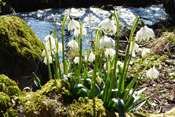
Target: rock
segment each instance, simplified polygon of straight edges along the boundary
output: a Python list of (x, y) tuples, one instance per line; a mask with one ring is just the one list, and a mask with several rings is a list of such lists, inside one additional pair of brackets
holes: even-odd
[(30, 87), (34, 87), (34, 82), (33, 84), (34, 75), (31, 73), (34, 72), (40, 78), (41, 82), (45, 83), (48, 79), (47, 71), (47, 67), (43, 65), (41, 55), (43, 48), (42, 42), (38, 39), (32, 29), (21, 19), (15, 16), (9, 17), (3, 16), (5, 17), (0, 17), (0, 74), (4, 74), (6, 75), (17, 82), (18, 86), (22, 89), (25, 87), (29, 86)]
[(66, 100), (69, 100), (69, 98), (66, 98), (69, 96), (69, 92), (70, 86), (68, 82), (63, 80), (57, 79), (55, 80), (51, 80), (44, 85), (41, 89), (42, 90), (38, 90), (35, 92), (30, 92), (24, 96), (23, 100), (25, 100), (22, 105), (23, 106), (22, 109), (21, 114), (20, 112), (18, 116), (22, 117), (24, 116), (41, 117), (49, 117), (49, 116), (53, 117), (64, 116), (65, 105), (64, 104)]

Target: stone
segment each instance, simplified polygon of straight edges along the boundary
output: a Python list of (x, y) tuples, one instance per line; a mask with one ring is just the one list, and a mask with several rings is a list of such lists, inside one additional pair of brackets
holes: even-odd
[(4, 74), (6, 75), (17, 82), (18, 86), (22, 89), (27, 86), (31, 87), (35, 87), (33, 82), (34, 76), (32, 72), (34, 72), (40, 79), (42, 83), (42, 78), (46, 80), (47, 80), (48, 75), (47, 74), (47, 67), (43, 65), (41, 55), (43, 48), (42, 42), (38, 39), (33, 31), (23, 20), (18, 17), (14, 16), (9, 17), (3, 16), (4, 17), (0, 17), (0, 74)]

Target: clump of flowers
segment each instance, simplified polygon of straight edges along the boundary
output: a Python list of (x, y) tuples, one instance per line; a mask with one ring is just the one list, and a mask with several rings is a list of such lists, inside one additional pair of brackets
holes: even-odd
[[(44, 45), (45, 49), (43, 52), (43, 56), (45, 57), (44, 61), (48, 66), (49, 73), (49, 77), (52, 78), (52, 74), (50, 68), (50, 63), (53, 63), (54, 73), (54, 78), (58, 78), (68, 80), (72, 88), (70, 89), (71, 95), (77, 97), (81, 96), (83, 97), (87, 96), (90, 98), (99, 97), (104, 103), (104, 104), (108, 109), (119, 112), (119, 116), (124, 116), (124, 112), (130, 112), (135, 111), (144, 104), (146, 100), (154, 95), (149, 96), (144, 99), (140, 98), (136, 90), (143, 75), (149, 64), (149, 62), (145, 67), (141, 74), (139, 74), (141, 66), (141, 64), (146, 58), (149, 55), (150, 51), (149, 49), (142, 49), (142, 59), (140, 62), (139, 67), (130, 83), (126, 87), (125, 80), (127, 76), (128, 69), (130, 66), (130, 61), (132, 57), (136, 57), (136, 53), (139, 49), (139, 45), (135, 42), (145, 41), (151, 37), (152, 39), (154, 36), (153, 30), (148, 28), (139, 17), (136, 17), (130, 35), (125, 55), (124, 61), (120, 61), (120, 59), (118, 55), (119, 51), (119, 36), (119, 17), (116, 11), (110, 15), (108, 19), (106, 19), (99, 23), (94, 40), (94, 49), (88, 50), (86, 55), (84, 57), (82, 50), (82, 41), (83, 35), (87, 35), (87, 31), (83, 26), (81, 20), (77, 21), (73, 19), (69, 16), (70, 21), (68, 25), (68, 31), (74, 31), (74, 37), (69, 43), (68, 41), (68, 46), (78, 51), (77, 56), (68, 60), (65, 59), (64, 48), (64, 29), (66, 22), (67, 16), (63, 17), (62, 36), (62, 43), (59, 43), (56, 37), (56, 33), (54, 29), (54, 39), (51, 34), (45, 38), (46, 42)], [(148, 77), (153, 78), (157, 78), (159, 74), (157, 70), (153, 67), (146, 73)], [(141, 20), (142, 28), (136, 33), (136, 37), (133, 36), (137, 25)], [(114, 33), (112, 34), (116, 34), (117, 40), (113, 40), (109, 35), (110, 31)], [(63, 60), (61, 64), (60, 63), (58, 54), (60, 51), (62, 54)], [(111, 21), (113, 17), (115, 24)], [(140, 91), (143, 92), (146, 88)]]

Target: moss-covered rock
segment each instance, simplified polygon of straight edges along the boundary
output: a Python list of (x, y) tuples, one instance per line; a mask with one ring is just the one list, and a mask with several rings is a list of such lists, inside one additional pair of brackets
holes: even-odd
[(65, 105), (63, 104), (66, 99), (68, 99), (69, 95), (69, 91), (70, 87), (69, 83), (63, 80), (57, 79), (55, 80), (51, 80), (44, 85), (41, 89), (42, 90), (38, 90), (35, 92), (30, 92), (24, 95), (26, 96), (22, 97), (24, 98), (20, 97), (20, 101), (22, 98), (22, 101), (23, 109), (21, 113), (19, 113), (19, 116), (24, 116), (41, 117), (41, 116), (44, 117), (52, 116), (53, 117), (61, 115), (61, 114), (64, 115), (66, 114), (63, 114), (66, 109), (65, 110)]
[(17, 85), (16, 82), (10, 79), (6, 76), (4, 75), (0, 75), (0, 91), (3, 92), (9, 96), (17, 96), (21, 94), (21, 91)]
[(72, 117), (95, 117), (93, 116), (98, 117), (102, 117), (106, 116), (106, 114), (105, 110), (107, 110), (104, 108), (103, 101), (101, 99), (95, 98), (94, 99), (90, 99), (87, 97), (84, 98), (80, 97), (77, 102), (75, 99), (74, 103), (70, 104), (67, 108), (68, 113), (69, 111), (69, 116)]
[(6, 111), (10, 106), (10, 99), (8, 95), (2, 92), (0, 92), (0, 115), (1, 115), (6, 112)]
[[(13, 79), (17, 82), (18, 81), (20, 89), (30, 85), (33, 81), (34, 76), (33, 76), (32, 72), (38, 73), (40, 68), (39, 66), (42, 60), (41, 55), (43, 48), (42, 42), (38, 39), (33, 31), (23, 20), (18, 17), (13, 16), (9, 17), (3, 16), (4, 17), (0, 17), (0, 74), (4, 74)], [(45, 71), (40, 71), (43, 72), (43, 76), (45, 75)]]

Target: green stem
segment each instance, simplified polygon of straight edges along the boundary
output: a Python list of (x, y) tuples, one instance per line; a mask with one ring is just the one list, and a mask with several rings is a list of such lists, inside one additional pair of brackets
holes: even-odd
[(65, 61), (65, 56), (64, 43), (64, 29), (67, 18), (67, 16), (64, 16), (63, 20), (62, 29), (62, 52), (63, 60), (63, 64), (64, 74), (66, 70), (65, 65), (66, 64)]
[(82, 24), (81, 20), (79, 20), (80, 28), (80, 45), (79, 58), (79, 72), (81, 75), (82, 65), (82, 34), (83, 36), (82, 31)]
[(123, 81), (125, 80), (124, 77), (124, 75), (127, 63), (129, 55), (129, 52), (131, 41), (133, 37), (134, 32), (137, 26), (139, 21), (139, 17), (137, 16), (134, 22), (131, 32), (129, 39), (128, 45), (125, 57), (123, 69), (121, 77), (121, 79), (119, 79), (118, 91), (117, 96), (119, 97), (120, 94), (121, 96), (121, 90), (122, 86), (121, 86)]
[(112, 78), (110, 84), (108, 95), (108, 102), (110, 100), (112, 92), (112, 90), (114, 87), (116, 83), (115, 82), (116, 71), (116, 67), (118, 59), (119, 44), (119, 36), (120, 38), (119, 31), (119, 17), (116, 11), (114, 11), (114, 20), (116, 24), (117, 28), (117, 38), (116, 47), (116, 51), (114, 65), (113, 73)]
[(48, 53), (46, 47), (44, 43), (43, 44), (45, 51), (47, 59), (47, 63), (48, 69), (49, 79), (52, 79), (52, 75), (50, 66)]
[(100, 32), (99, 28), (96, 32), (95, 39), (95, 66), (93, 71), (93, 75), (91, 81), (91, 85), (90, 94), (90, 98), (94, 98), (95, 94), (95, 90), (96, 76), (97, 67), (98, 57), (98, 51), (97, 44), (100, 37)]

